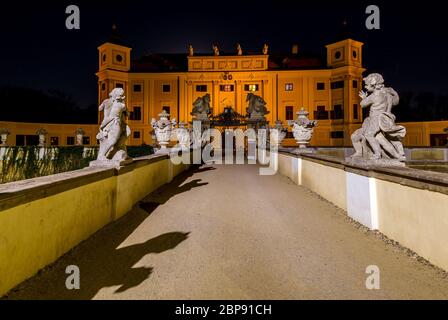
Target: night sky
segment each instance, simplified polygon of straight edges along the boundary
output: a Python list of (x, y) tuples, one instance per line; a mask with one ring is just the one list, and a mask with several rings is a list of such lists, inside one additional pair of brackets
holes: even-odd
[[(320, 54), (325, 52), (325, 45), (332, 41), (345, 19), (357, 39), (364, 42), (364, 65), (368, 72), (379, 72), (383, 74), (388, 85), (399, 91), (431, 92), (448, 94), (447, 13), (441, 1), (408, 2), (324, 1), (291, 1), (287, 0), (265, 1), (234, 1), (226, 0), (206, 1), (198, 0), (177, 2), (173, 1), (80, 1), (74, 0), (53, 2), (14, 2), (2, 3), (0, 22), (1, 55), (0, 84), (35, 88), (44, 90), (57, 89), (74, 96), (81, 107), (97, 102), (96, 80), (97, 62), (97, 47), (109, 36), (112, 23), (116, 24), (120, 32), (133, 48), (132, 57), (136, 58), (148, 53), (173, 53), (186, 52), (187, 45), (191, 42), (197, 52), (211, 52), (211, 43), (217, 43), (223, 52), (234, 52), (235, 43), (240, 42), (244, 50), (258, 51), (266, 41), (273, 52), (289, 52), (293, 43), (299, 44), (300, 50)], [(67, 30), (65, 26), (65, 7), (71, 4), (79, 5), (81, 13), (81, 30)], [(381, 12), (381, 30), (367, 30), (365, 26), (365, 8), (370, 4), (379, 5)]]

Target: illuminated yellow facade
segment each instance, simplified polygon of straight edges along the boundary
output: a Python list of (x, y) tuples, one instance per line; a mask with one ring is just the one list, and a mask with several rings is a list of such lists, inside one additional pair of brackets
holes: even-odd
[[(205, 54), (155, 54), (131, 61), (131, 48), (111, 40), (98, 47), (99, 70), (96, 74), (98, 78), (98, 103), (107, 98), (110, 91), (116, 87), (123, 87), (126, 93), (128, 110), (132, 113), (128, 120), (132, 131), (128, 145), (153, 144), (151, 122), (165, 108), (176, 121), (190, 122), (193, 102), (199, 97), (210, 93), (214, 116), (220, 113), (229, 105), (238, 113), (246, 115), (246, 95), (251, 92), (263, 97), (270, 112), (266, 117), (272, 126), (276, 120), (281, 120), (286, 127), (288, 120), (293, 119), (302, 107), (309, 112), (309, 118), (319, 120), (311, 144), (317, 146), (351, 146), (350, 136), (362, 123), (363, 113), (360, 107), (358, 93), (362, 88), (362, 78), (364, 70), (362, 62), (362, 42), (346, 39), (326, 46), (326, 61), (304, 55), (294, 46), (291, 53), (282, 55), (266, 52), (223, 55)], [(48, 131), (46, 145), (76, 145), (75, 131), (80, 128), (85, 132), (83, 140), (84, 145), (97, 145), (98, 124), (67, 124), (25, 123), (0, 121), (0, 127), (10, 131), (7, 144), (11, 146), (36, 144), (37, 138), (36, 131), (41, 128)], [(445, 144), (447, 135), (443, 130), (448, 127), (448, 121), (400, 123), (408, 129), (403, 145), (410, 147), (440, 146)], [(288, 138), (283, 141), (283, 146), (296, 146), (294, 139)]]
[(152, 143), (150, 122), (164, 109), (168, 110), (172, 118), (189, 123), (192, 119), (190, 114), (194, 100), (206, 93), (210, 94), (214, 115), (221, 113), (225, 107), (230, 106), (239, 113), (246, 114), (246, 94), (252, 92), (262, 97), (267, 103), (268, 111), (267, 120), (272, 124), (277, 120), (282, 120), (286, 126), (286, 121), (296, 118), (296, 113), (302, 108), (309, 111), (310, 119), (319, 118), (319, 125), (314, 136), (313, 144), (325, 146), (349, 145), (352, 128), (362, 123), (362, 113), (359, 104), (358, 92), (362, 85), (362, 74), (365, 70), (362, 66), (362, 43), (351, 39), (347, 39), (327, 45), (327, 61), (322, 63), (315, 59), (301, 56), (296, 47), (291, 54), (283, 55), (258, 54), (228, 55), (153, 55), (131, 62), (131, 48), (110, 42), (105, 43), (99, 47), (99, 70), (97, 74), (98, 80), (99, 102), (108, 97), (108, 93), (117, 86), (125, 89), (128, 107), (131, 112), (129, 123), (133, 133), (130, 138), (130, 144), (135, 145)]

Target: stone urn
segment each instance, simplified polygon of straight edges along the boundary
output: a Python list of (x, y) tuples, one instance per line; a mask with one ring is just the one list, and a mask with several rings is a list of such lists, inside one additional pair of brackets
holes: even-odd
[(298, 118), (292, 122), (292, 129), (293, 135), (296, 141), (299, 146), (299, 149), (305, 149), (310, 142), (313, 134), (314, 128), (317, 124), (317, 121), (308, 119), (309, 112), (302, 108), (298, 113), (297, 111)]
[(170, 142), (174, 127), (176, 123), (175, 119), (170, 121), (169, 118), (170, 115), (164, 109), (163, 112), (159, 114), (159, 120), (152, 118), (151, 124), (155, 132), (157, 142), (160, 146), (160, 150), (157, 151), (157, 153), (169, 153), (167, 146)]
[(275, 122), (275, 126), (271, 128), (270, 133), (270, 142), (271, 146), (280, 146), (282, 142), (286, 136), (287, 132), (287, 130), (283, 125), (282, 121), (278, 120)]
[(7, 144), (7, 140), (10, 133), (11, 132), (7, 129), (5, 128), (1, 128), (0, 131), (1, 142), (0, 146), (4, 147), (8, 146)]
[(183, 150), (188, 151), (190, 148), (191, 141), (190, 136), (190, 131), (187, 126), (187, 123), (183, 122), (180, 122), (175, 130), (176, 135), (178, 143), (182, 151)]
[(41, 147), (45, 147), (46, 137), (46, 135), (49, 133), (43, 128), (41, 128), (37, 130), (36, 133), (39, 137), (39, 142), (38, 146)]
[(85, 132), (82, 128), (78, 128), (75, 132), (76, 140), (76, 145), (80, 146), (83, 145), (83, 138), (85, 134)]

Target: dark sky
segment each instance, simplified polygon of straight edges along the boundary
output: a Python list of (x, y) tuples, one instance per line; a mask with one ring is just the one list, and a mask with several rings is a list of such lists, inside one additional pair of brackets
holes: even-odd
[[(158, 53), (185, 52), (189, 42), (200, 52), (211, 52), (211, 43), (218, 43), (222, 51), (234, 51), (235, 42), (240, 42), (244, 50), (260, 50), (264, 42), (269, 43), (271, 51), (280, 52), (289, 51), (293, 43), (299, 43), (300, 50), (322, 53), (340, 28), (342, 20), (346, 19), (357, 40), (364, 41), (364, 64), (369, 72), (382, 72), (388, 84), (399, 91), (432, 91), (448, 95), (448, 35), (448, 17), (442, 1), (390, 1), (386, 2), (309, 0), (241, 1), (219, 0), (211, 1), (137, 1), (133, 0), (111, 1), (81, 1), (73, 0), (56, 2), (18, 1), (3, 2), (0, 11), (0, 62), (0, 85), (16, 85), (46, 90), (57, 89), (75, 96), (82, 108), (97, 101), (96, 80), (97, 60), (97, 47), (109, 36), (112, 23), (116, 23), (121, 33), (133, 47), (133, 59), (150, 52)], [(78, 5), (81, 12), (81, 30), (67, 30), (65, 26), (65, 7), (70, 4)], [(365, 26), (365, 8), (370, 4), (377, 4), (381, 11), (381, 29), (369, 31)]]

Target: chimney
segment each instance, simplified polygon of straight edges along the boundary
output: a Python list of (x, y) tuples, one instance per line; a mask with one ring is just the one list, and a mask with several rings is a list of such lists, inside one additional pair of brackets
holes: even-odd
[(297, 55), (299, 50), (299, 45), (297, 44), (293, 44), (292, 49), (292, 54), (293, 54)]

